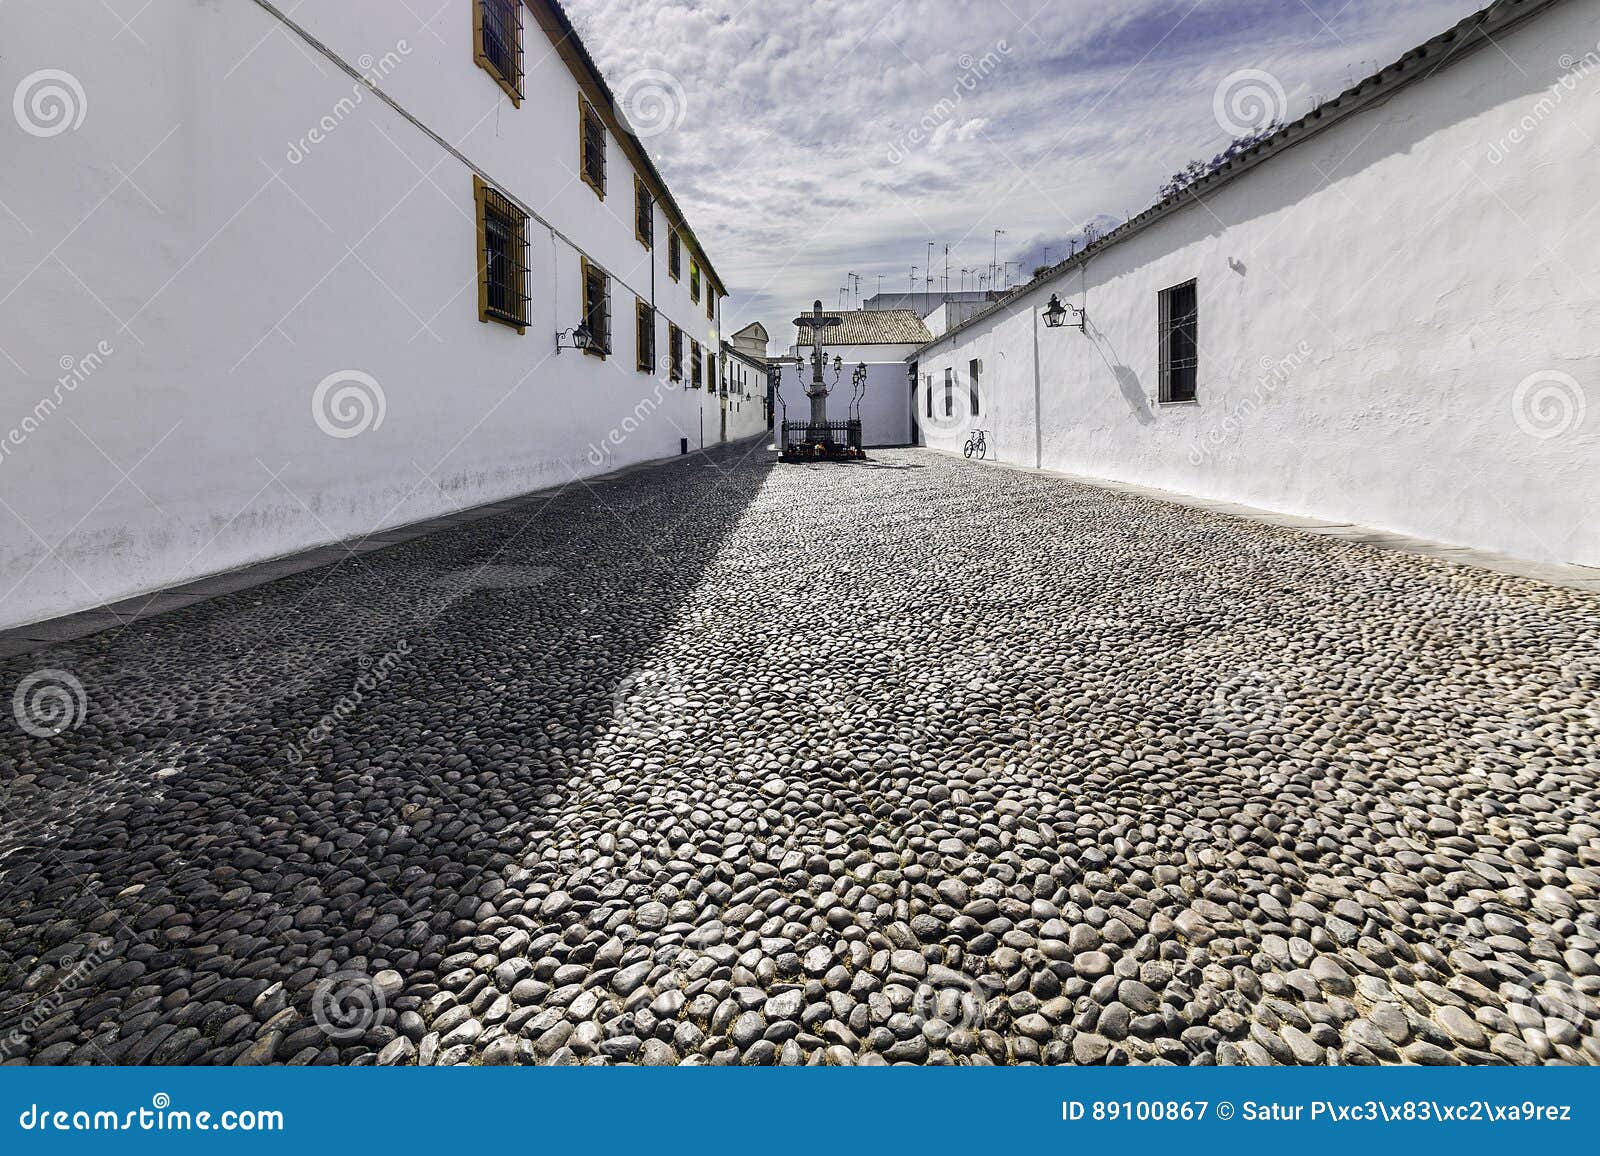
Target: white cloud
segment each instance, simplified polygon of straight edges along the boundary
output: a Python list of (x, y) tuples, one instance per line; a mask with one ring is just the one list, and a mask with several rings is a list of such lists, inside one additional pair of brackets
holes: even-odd
[(681, 84), (686, 107), (682, 125), (646, 141), (734, 297), (728, 321), (764, 320), (775, 334), (801, 303), (835, 301), (849, 271), (862, 274), (864, 293), (906, 287), (914, 263), (921, 282), (929, 240), (950, 245), (952, 289), (960, 268), (988, 267), (994, 228), (1004, 228), (1001, 257), (1028, 260), (1100, 213), (1118, 217), (1147, 205), (1166, 176), (1194, 157), (1209, 157), (1227, 142), (1213, 117), (1212, 94), (1221, 78), (1245, 67), (1268, 71), (1281, 81), (1296, 117), (1319, 95), (1332, 96), (1378, 61), (1384, 64), (1479, 7), (1479, 0), (1358, 0), (1285, 5), (1268, 0), (940, 0), (814, 0), (800, 7), (760, 0), (567, 0), (567, 7), (614, 89), (642, 70), (666, 71)]

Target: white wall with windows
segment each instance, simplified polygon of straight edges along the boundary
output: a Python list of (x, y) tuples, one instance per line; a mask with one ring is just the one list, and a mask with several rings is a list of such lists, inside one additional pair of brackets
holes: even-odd
[[(703, 270), (700, 301), (690, 300), (689, 264), (705, 258), (685, 244), (681, 278), (668, 276), (666, 207), (653, 206), (654, 248), (636, 238), (633, 167), (613, 128), (607, 131), (605, 198), (579, 177), (579, 81), (525, 6), (518, 5), (525, 61), (520, 108), (476, 59), (473, 0), (444, 16), (381, 0), (299, 5), (289, 18), (396, 102), (392, 107), (252, 0), (148, 6), (138, 18), (138, 37), (81, 34), (104, 20), (96, 0), (6, 7), (6, 91), (64, 72), (87, 114), (60, 130), (6, 117), (0, 197), (13, 213), (0, 217), (0, 626), (36, 621), (262, 560), (679, 452), (679, 437), (697, 438), (702, 398), (664, 382), (667, 320), (716, 348), (715, 282)], [(481, 320), (475, 174), (527, 210), (527, 316), (522, 330)], [(605, 272), (611, 304), (611, 356), (556, 350), (556, 335), (581, 321), (583, 260)], [(657, 366), (641, 371), (635, 344), (635, 299), (657, 307)]]
[(767, 428), (765, 402), (767, 373), (764, 363), (724, 347), (719, 358), (719, 403), (726, 422), (726, 440), (733, 441), (754, 436)]
[[(917, 353), (918, 370), (939, 385), (951, 370), (960, 396), (974, 358), (982, 362), (982, 426), (990, 431), (991, 458), (1392, 530), (1541, 561), (1600, 563), (1600, 222), (1590, 210), (1600, 128), (1599, 0), (1571, 0), (1495, 36), (1495, 43), (1434, 72), (1430, 60), (1413, 65), (1424, 76), (1112, 243)], [(1193, 401), (1168, 395), (1160, 355), (1161, 293), (1194, 280), (1196, 363)], [(1085, 328), (1047, 329), (1041, 315), (1051, 293), (1087, 311)], [(925, 426), (928, 444), (959, 454), (968, 423)]]

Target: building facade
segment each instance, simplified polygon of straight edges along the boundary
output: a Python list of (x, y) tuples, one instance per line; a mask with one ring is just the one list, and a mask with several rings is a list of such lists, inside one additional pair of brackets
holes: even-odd
[(719, 388), (723, 441), (738, 440), (757, 435), (770, 425), (767, 401), (767, 366), (764, 359), (758, 358), (725, 341), (722, 348), (722, 372)]
[[(971, 426), (988, 429), (991, 458), (1373, 527), (1543, 561), (1600, 565), (1600, 256), (1600, 214), (1589, 212), (1600, 131), (1600, 0), (1500, 0), (1121, 228), (917, 352), (910, 361), (927, 396), (918, 407), (920, 434), (929, 445), (959, 454)], [(1067, 325), (1050, 329), (1043, 318), (1052, 294), (1066, 305)]]
[(32, 622), (266, 559), (593, 475), (697, 445), (716, 384), (724, 284), (558, 4), (541, 0), (459, 0), (441, 15), (379, 0), (281, 7), (252, 0), (146, 6), (135, 19), (136, 36), (79, 36), (104, 10), (91, 0), (6, 7), (4, 83), (18, 95), (0, 178), (0, 365), (0, 490), (0, 626)]

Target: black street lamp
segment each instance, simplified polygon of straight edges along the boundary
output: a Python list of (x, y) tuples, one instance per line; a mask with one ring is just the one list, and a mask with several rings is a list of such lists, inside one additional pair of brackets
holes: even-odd
[(1076, 320), (1071, 323), (1072, 327), (1084, 328), (1086, 320), (1084, 311), (1080, 308), (1066, 306), (1060, 300), (1058, 295), (1053, 293), (1043, 314), (1045, 323), (1048, 328), (1060, 328), (1067, 324), (1067, 319), (1070, 311), (1076, 313)]
[[(580, 322), (575, 328), (565, 331), (558, 331), (556, 350), (558, 355), (563, 348), (570, 348), (580, 351), (588, 350), (592, 342), (592, 334), (585, 323)], [(563, 345), (563, 340), (570, 337), (570, 344)]]

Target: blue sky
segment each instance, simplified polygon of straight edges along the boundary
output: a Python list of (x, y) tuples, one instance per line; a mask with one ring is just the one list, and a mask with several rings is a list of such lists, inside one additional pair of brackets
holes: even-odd
[(834, 308), (850, 271), (861, 275), (862, 294), (908, 288), (913, 264), (922, 290), (929, 242), (935, 242), (934, 292), (944, 287), (944, 244), (950, 243), (950, 288), (987, 275), (998, 229), (999, 258), (1026, 272), (1091, 222), (1106, 226), (1150, 204), (1167, 176), (1193, 158), (1209, 158), (1229, 142), (1228, 126), (1278, 112), (1291, 119), (1480, 7), (1485, 0), (811, 0), (802, 4), (755, 0), (565, 0), (567, 8), (733, 293), (728, 328), (761, 319), (778, 340), (787, 319), (817, 296)]

